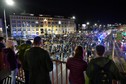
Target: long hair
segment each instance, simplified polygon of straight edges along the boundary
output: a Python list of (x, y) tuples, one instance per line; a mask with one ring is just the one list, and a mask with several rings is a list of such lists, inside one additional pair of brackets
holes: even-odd
[(84, 52), (83, 48), (81, 46), (77, 46), (75, 49), (74, 57), (82, 57), (83, 59)]

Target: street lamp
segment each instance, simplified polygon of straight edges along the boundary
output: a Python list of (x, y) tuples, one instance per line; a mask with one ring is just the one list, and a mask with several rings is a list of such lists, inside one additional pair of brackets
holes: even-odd
[[(5, 6), (4, 7), (4, 23), (6, 35), (6, 41), (8, 38), (7, 28), (6, 17)], [(10, 6), (13, 6), (14, 5), (14, 1), (12, 0), (5, 0), (5, 3)]]
[(10, 6), (13, 6), (14, 5), (14, 1), (12, 0), (5, 0), (6, 4)]
[(89, 25), (91, 23), (88, 22), (85, 24)]
[(59, 26), (60, 28), (61, 22), (61, 21), (58, 21)]
[(72, 19), (76, 19), (75, 15), (74, 17), (73, 15)]
[(76, 29), (76, 21), (75, 23), (76, 17), (74, 16), (73, 15), (71, 19), (73, 19), (75, 24), (74, 27), (74, 32)]
[(97, 26), (96, 22), (94, 25)]

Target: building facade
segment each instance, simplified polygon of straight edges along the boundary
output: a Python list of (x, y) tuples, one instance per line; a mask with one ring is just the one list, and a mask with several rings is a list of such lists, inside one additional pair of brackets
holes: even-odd
[(76, 31), (76, 27), (74, 19), (70, 18), (66, 18), (59, 16), (54, 17), (46, 16), (38, 15), (40, 16), (35, 16), (32, 14), (28, 15), (10, 15), (10, 21), (11, 33), (12, 37), (19, 38), (19, 37), (22, 38), (33, 38), (38, 35), (47, 35), (51, 34), (49, 35), (65, 34), (74, 33)]

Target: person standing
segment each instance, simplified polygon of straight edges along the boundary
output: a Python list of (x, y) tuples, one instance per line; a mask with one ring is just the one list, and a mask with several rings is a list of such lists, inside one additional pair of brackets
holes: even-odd
[(74, 57), (68, 58), (67, 63), (66, 62), (67, 69), (71, 70), (70, 71), (69, 78), (70, 84), (85, 84), (84, 71), (86, 71), (87, 65), (87, 64), (83, 59), (84, 55), (84, 51), (82, 47), (81, 46), (77, 46), (75, 49)]
[(4, 77), (2, 76), (1, 74), (4, 67), (4, 51), (5, 45), (2, 43), (0, 43), (0, 84), (4, 84), (3, 83), (4, 78), (6, 78), (8, 76), (10, 75), (8, 75)]
[(105, 51), (105, 47), (102, 45), (97, 45), (96, 48), (97, 57), (91, 60), (89, 64), (88, 65), (86, 72), (87, 75), (89, 79), (89, 84), (112, 84), (113, 80), (117, 80), (115, 81), (121, 80), (121, 78), (123, 78), (119, 72), (119, 71), (114, 62), (108, 58), (107, 57), (103, 57), (103, 55)]
[(2, 37), (0, 37), (0, 43), (3, 43), (4, 45), (5, 41), (3, 37)]
[(42, 41), (40, 37), (38, 36), (34, 38), (33, 47), (28, 50), (25, 52), (24, 61), (24, 69), (28, 71), (29, 71), (29, 77), (30, 75), (29, 84), (51, 84), (51, 81), (49, 76), (49, 72), (53, 70), (53, 63), (50, 57), (48, 52), (45, 50), (41, 48), (42, 44)]
[(6, 45), (7, 49), (6, 47), (5, 52), (7, 55), (7, 59), (10, 66), (11, 74), (11, 79), (12, 77), (11, 81), (11, 84), (16, 84), (16, 78), (18, 71), (18, 64), (16, 55), (14, 51), (14, 46), (15, 48), (13, 41), (12, 40), (8, 40), (6, 41)]

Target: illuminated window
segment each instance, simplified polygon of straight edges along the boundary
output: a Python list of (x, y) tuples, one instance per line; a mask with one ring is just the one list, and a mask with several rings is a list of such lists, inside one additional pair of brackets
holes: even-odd
[(36, 24), (31, 24), (32, 27), (36, 26), (34, 25)]
[(40, 26), (41, 27), (43, 27), (42, 23)]
[(39, 22), (42, 24), (43, 24), (43, 22)]
[(28, 28), (28, 31), (30, 31), (30, 28)]
[(36, 35), (39, 35), (39, 32), (36, 32)]
[(31, 27), (31, 31), (34, 31), (33, 27), (32, 29)]
[(12, 24), (12, 27), (16, 27), (16, 24)]
[(33, 21), (31, 21), (31, 23), (36, 23)]
[(30, 21), (27, 21), (27, 23), (30, 23)]
[(51, 24), (51, 22), (48, 22), (48, 24)]
[(16, 28), (12, 28), (12, 31), (16, 31)]
[(22, 22), (18, 20), (17, 23), (21, 23)]
[(17, 33), (15, 32), (13, 32), (12, 35), (13, 36), (15, 37), (16, 35), (17, 37)]
[(26, 28), (23, 28), (23, 31), (26, 31)]
[(36, 24), (36, 27), (39, 27), (39, 24)]
[(17, 27), (21, 27), (21, 24), (17, 24)]
[(18, 28), (18, 31), (21, 31), (21, 28)]
[(12, 23), (16, 23), (16, 20), (12, 20)]
[(48, 26), (49, 27), (51, 27), (50, 23)]
[(36, 30), (37, 31), (39, 31), (38, 27)]

